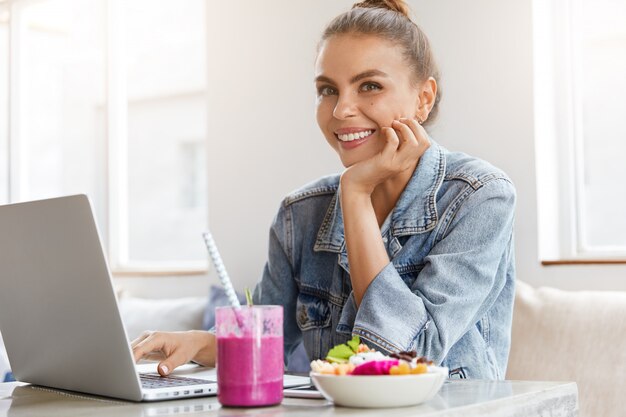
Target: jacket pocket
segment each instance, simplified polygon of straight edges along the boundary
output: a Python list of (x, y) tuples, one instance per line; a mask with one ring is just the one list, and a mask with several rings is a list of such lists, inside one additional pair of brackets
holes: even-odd
[(302, 332), (303, 342), (308, 355), (311, 360), (320, 358), (322, 354), (322, 344), (325, 336), (327, 339), (330, 335), (324, 335), (324, 332), (328, 333), (330, 329), (331, 319), (331, 313), (328, 301), (319, 297), (303, 293), (299, 293), (296, 305), (297, 324)]

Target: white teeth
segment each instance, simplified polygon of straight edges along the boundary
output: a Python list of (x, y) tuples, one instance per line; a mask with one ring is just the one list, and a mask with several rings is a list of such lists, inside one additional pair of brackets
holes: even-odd
[(355, 133), (345, 134), (341, 134), (337, 135), (338, 139), (345, 142), (352, 141), (356, 139), (360, 139), (370, 135), (373, 133), (373, 130), (366, 130), (368, 131), (363, 131)]

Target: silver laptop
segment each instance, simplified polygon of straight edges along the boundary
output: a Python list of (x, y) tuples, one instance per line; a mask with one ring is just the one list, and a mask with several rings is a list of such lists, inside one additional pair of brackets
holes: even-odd
[[(89, 200), (84, 194), (43, 200), (0, 206), (0, 328), (14, 376), (19, 381), (55, 388), (136, 401), (160, 400), (217, 394), (216, 372), (211, 368), (193, 368), (176, 372), (171, 377), (163, 378), (154, 373), (141, 373), (137, 371), (119, 312), (111, 279)], [(307, 384), (309, 378), (285, 376), (285, 387)]]

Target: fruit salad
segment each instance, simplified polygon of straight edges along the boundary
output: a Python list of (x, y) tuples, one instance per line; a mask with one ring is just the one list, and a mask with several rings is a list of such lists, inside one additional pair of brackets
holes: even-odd
[(393, 353), (388, 356), (376, 351), (361, 343), (358, 336), (354, 336), (351, 340), (344, 344), (337, 345), (330, 350), (324, 360), (315, 360), (311, 362), (311, 369), (314, 373), (337, 375), (399, 375), (422, 374), (430, 372), (436, 372), (440, 369), (445, 369), (436, 366), (430, 361), (423, 357), (418, 357), (415, 351)]

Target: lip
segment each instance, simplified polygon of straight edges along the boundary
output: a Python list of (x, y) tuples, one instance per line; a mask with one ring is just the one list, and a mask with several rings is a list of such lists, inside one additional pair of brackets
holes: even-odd
[(376, 129), (361, 129), (349, 131), (346, 130), (351, 128), (347, 128), (345, 129), (341, 129), (337, 131), (336, 136), (339, 134), (344, 134), (355, 133), (363, 131), (371, 130), (372, 132), (371, 134), (363, 138), (357, 139), (348, 142), (340, 141), (337, 136), (337, 141), (338, 141), (342, 149), (349, 150), (353, 149), (363, 144), (373, 137), (376, 132)]

